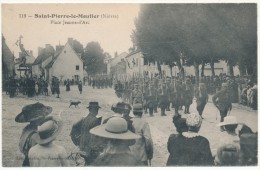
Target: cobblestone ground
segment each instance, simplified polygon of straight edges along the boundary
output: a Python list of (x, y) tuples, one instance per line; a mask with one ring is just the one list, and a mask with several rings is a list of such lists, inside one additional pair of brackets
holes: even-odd
[[(79, 94), (77, 86), (72, 86), (70, 92), (66, 92), (64, 86), (62, 85), (60, 98), (56, 98), (54, 95), (46, 96), (37, 96), (32, 98), (28, 98), (22, 95), (18, 95), (17, 97), (11, 99), (4, 93), (2, 93), (2, 165), (6, 167), (18, 167), (22, 165), (23, 155), (19, 152), (18, 143), (22, 130), (27, 125), (22, 123), (16, 123), (14, 120), (16, 115), (21, 112), (23, 106), (34, 103), (38, 101), (48, 106), (53, 107), (53, 116), (60, 116), (64, 124), (61, 134), (57, 138), (56, 143), (65, 147), (67, 151), (68, 155), (73, 152), (77, 151), (77, 149), (73, 144), (70, 138), (69, 134), (72, 126), (75, 122), (88, 113), (86, 108), (89, 101), (95, 100), (99, 101), (101, 107), (99, 114), (105, 118), (112, 114), (111, 109), (112, 104), (121, 100), (116, 97), (113, 89), (93, 89), (87, 86), (83, 86), (83, 94)], [(154, 143), (154, 157), (152, 161), (152, 166), (165, 166), (168, 157), (167, 142), (169, 135), (176, 132), (175, 128), (172, 123), (173, 110), (166, 112), (167, 116), (161, 117), (158, 112), (154, 117), (150, 117), (146, 114), (144, 114), (143, 119), (145, 119), (149, 122)], [(223, 132), (219, 132), (219, 127), (216, 126), (220, 119), (218, 112), (211, 102), (206, 105), (203, 116), (204, 118), (200, 133), (200, 134), (206, 137), (210, 142), (211, 148), (213, 155), (216, 151), (216, 148), (218, 141), (221, 137)], [(258, 120), (257, 111), (253, 111), (249, 108), (235, 104), (234, 105), (231, 114), (237, 117), (238, 121), (245, 123), (255, 131), (259, 128), (257, 126)], [(69, 100), (78, 100), (82, 102), (77, 109), (73, 106), (69, 108)], [(196, 103), (195, 100), (191, 106), (190, 111), (195, 113), (196, 109)], [(72, 160), (70, 165), (75, 166), (75, 164)]]

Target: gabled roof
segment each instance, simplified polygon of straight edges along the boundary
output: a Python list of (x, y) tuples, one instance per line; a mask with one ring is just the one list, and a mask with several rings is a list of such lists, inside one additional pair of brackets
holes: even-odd
[(52, 56), (50, 55), (46, 55), (46, 53), (43, 53), (39, 55), (35, 60), (33, 64), (33, 65), (37, 65), (40, 64), (48, 58)]
[(70, 46), (70, 47), (72, 50), (76, 55), (76, 57), (77, 55), (79, 59), (83, 62), (83, 61), (79, 55), (78, 55), (74, 49), (70, 44), (70, 43), (67, 42), (63, 48), (62, 50), (59, 50), (61, 51), (56, 54), (55, 55), (54, 57), (49, 64), (46, 65), (45, 68), (51, 68), (54, 63), (58, 57), (59, 57), (61, 53), (64, 49), (67, 45)]
[(129, 57), (137, 53), (141, 52), (141, 50), (138, 50), (134, 51), (128, 54), (125, 58)]
[(14, 55), (11, 51), (9, 47), (7, 45), (4, 38), (2, 38), (2, 58), (3, 62), (5, 62), (9, 64), (13, 64), (14, 63), (14, 59), (15, 59)]

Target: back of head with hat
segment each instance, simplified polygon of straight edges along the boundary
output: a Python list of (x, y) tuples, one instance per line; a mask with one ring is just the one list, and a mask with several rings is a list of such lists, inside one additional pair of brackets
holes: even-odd
[(38, 132), (36, 137), (35, 140), (38, 144), (46, 144), (56, 139), (56, 138), (61, 131), (62, 127), (62, 123), (61, 121), (49, 120), (38, 127)]
[(133, 104), (133, 112), (143, 112), (143, 108), (142, 104), (138, 103), (134, 103), (136, 104)]
[(187, 116), (186, 121), (186, 123), (188, 127), (200, 127), (202, 123), (202, 119), (200, 115), (197, 113), (191, 113)]
[(26, 122), (30, 122), (45, 118), (48, 115), (52, 112), (52, 107), (46, 106), (41, 103), (38, 102), (34, 104), (26, 105), (26, 106), (22, 108), (22, 112), (17, 115), (15, 119), (16, 122), (22, 123)]
[(106, 124), (103, 124), (93, 128), (90, 131), (91, 134), (105, 138), (111, 139), (128, 140), (132, 140), (140, 138), (140, 136), (128, 130), (128, 126), (126, 120), (120, 117), (111, 117)]
[(89, 106), (86, 108), (101, 108), (99, 105), (99, 103), (95, 101), (91, 101), (90, 103), (89, 101)]

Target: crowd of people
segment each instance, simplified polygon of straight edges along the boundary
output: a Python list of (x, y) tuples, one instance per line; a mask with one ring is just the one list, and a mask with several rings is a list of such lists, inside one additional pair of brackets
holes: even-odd
[[(9, 77), (9, 79), (4, 82), (3, 83), (3, 91), (12, 98), (20, 94), (25, 95), (29, 96), (27, 97), (32, 97), (40, 95), (49, 96), (51, 91), (51, 95), (56, 95), (57, 98), (61, 97), (60, 96), (60, 86), (61, 82), (59, 78), (53, 76), (50, 83), (46, 80), (43, 78), (41, 78), (25, 76), (26, 77), (17, 78), (13, 77)], [(65, 88), (66, 86), (66, 91), (70, 91), (70, 86), (76, 84), (81, 95), (83, 88), (83, 84), (81, 80), (73, 81), (68, 79), (64, 81)]]
[(112, 76), (104, 75), (98, 75), (94, 76), (90, 76), (86, 78), (86, 81), (89, 83), (87, 84), (93, 88), (101, 89), (108, 88), (112, 88), (113, 82), (113, 78)]
[(134, 78), (127, 80), (117, 80), (114, 85), (116, 95), (124, 101), (133, 104), (133, 100), (140, 98), (145, 110), (149, 109), (149, 113), (152, 117), (152, 114), (157, 112), (157, 108), (161, 108), (162, 115), (165, 115), (165, 110), (170, 111), (170, 106), (175, 109), (175, 113), (178, 114), (178, 109), (185, 105), (185, 113), (189, 113), (189, 107), (192, 103), (194, 96), (197, 100), (198, 110), (202, 115), (202, 111), (205, 105), (208, 100), (208, 95), (213, 95), (220, 91), (224, 83), (228, 88), (227, 92), (230, 94), (229, 99), (232, 103), (237, 103), (245, 105), (252, 108), (253, 110), (257, 110), (257, 85), (256, 81), (248, 77), (240, 77), (228, 76), (224, 74), (215, 77), (211, 76), (200, 77), (200, 81), (199, 85), (196, 85), (194, 76), (186, 76), (185, 79), (181, 79), (178, 77), (167, 77), (160, 79), (158, 75), (151, 79)]
[[(72, 141), (79, 149), (79, 154), (84, 160), (84, 166), (151, 166), (152, 159), (157, 159), (154, 156), (154, 145), (149, 124), (146, 120), (142, 118), (144, 112), (142, 104), (138, 103), (134, 103), (132, 108), (130, 104), (123, 102), (119, 102), (112, 105), (111, 110), (114, 114), (104, 120), (99, 115), (100, 106), (98, 102), (93, 101), (89, 103), (87, 115), (72, 125), (72, 129), (70, 134)], [(223, 121), (217, 125), (224, 129), (223, 136), (218, 143), (217, 152), (214, 156), (211, 151), (211, 144), (207, 138), (198, 134), (204, 119), (197, 113), (189, 113), (186, 118), (179, 115), (174, 115), (172, 121), (177, 133), (174, 133), (169, 136), (167, 144), (169, 155), (166, 166), (230, 166), (257, 165), (257, 132), (253, 132), (250, 127), (244, 124), (238, 123), (235, 116), (225, 116)], [(29, 123), (23, 130), (20, 140), (19, 147), (24, 156), (23, 166), (41, 167), (52, 166), (70, 166), (70, 162), (65, 147), (56, 144), (55, 140), (62, 128), (62, 121), (51, 116), (52, 108), (41, 103), (35, 103), (23, 107), (22, 112), (16, 116), (15, 121), (19, 123)], [(129, 116), (132, 109), (134, 117)]]
[[(251, 80), (246, 77), (233, 77), (221, 75), (214, 78), (211, 77), (201, 78), (199, 84), (195, 86), (195, 80), (193, 76), (188, 76), (183, 79), (176, 77), (160, 79), (157, 76), (149, 80), (134, 78), (128, 81), (113, 80), (106, 77), (97, 79), (89, 78), (87, 83), (94, 88), (105, 88), (113, 86), (118, 97), (122, 98), (122, 102), (115, 103), (111, 106), (112, 116), (104, 120), (99, 114), (99, 110), (102, 109), (97, 101), (89, 102), (87, 115), (72, 125), (70, 134), (72, 143), (78, 147), (80, 156), (84, 159), (84, 166), (151, 166), (154, 155), (154, 146), (149, 123), (143, 118), (143, 114), (148, 114), (152, 116), (160, 110), (160, 116), (166, 116), (166, 111), (173, 109), (173, 116), (172, 121), (177, 133), (174, 133), (169, 136), (166, 148), (168, 149), (169, 156), (165, 166), (220, 166), (257, 165), (258, 156), (257, 149), (257, 132), (253, 132), (251, 128), (245, 124), (237, 122), (236, 117), (227, 114), (232, 108), (232, 103), (238, 103), (247, 105), (253, 109), (257, 109), (257, 86), (256, 81)], [(41, 167), (52, 166), (70, 166), (66, 148), (57, 144), (55, 140), (62, 128), (62, 121), (51, 116), (52, 108), (41, 103), (40, 102), (22, 107), (22, 112), (16, 116), (15, 121), (19, 123), (29, 123), (22, 131), (19, 143), (19, 147), (24, 156), (23, 166)], [(218, 125), (223, 136), (218, 143), (217, 152), (213, 154), (211, 144), (207, 138), (199, 134), (200, 129), (203, 122), (203, 111), (207, 104), (211, 93), (213, 103), (219, 111), (221, 119)], [(35, 95), (48, 95), (48, 82), (40, 79), (26, 77), (19, 80), (12, 78), (9, 79), (5, 89), (10, 97), (14, 97), (17, 92), (14, 88), (31, 97)], [(53, 77), (50, 86), (52, 94), (60, 94), (60, 82), (58, 78)], [(193, 102), (195, 97), (197, 113), (190, 113), (189, 107)], [(64, 83), (66, 91), (70, 91), (71, 80), (67, 80)], [(81, 95), (83, 83), (82, 82), (78, 80), (77, 84)], [(184, 114), (178, 112), (184, 107)], [(130, 116), (131, 110), (134, 116)]]

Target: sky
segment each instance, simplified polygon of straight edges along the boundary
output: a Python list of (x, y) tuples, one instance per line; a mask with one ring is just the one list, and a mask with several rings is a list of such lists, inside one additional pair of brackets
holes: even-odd
[[(104, 51), (113, 56), (116, 51), (119, 54), (123, 52), (128, 52), (128, 49), (132, 46), (132, 42), (130, 36), (134, 27), (134, 21), (138, 16), (139, 8), (138, 4), (79, 4), (2, 4), (2, 33), (10, 50), (14, 52), (16, 58), (18, 57), (19, 47), (15, 45), (21, 34), (23, 36), (22, 41), (26, 50), (33, 50), (34, 57), (37, 57), (38, 53), (38, 47), (45, 47), (45, 44), (50, 44), (54, 47), (59, 44), (64, 45), (69, 37), (73, 38), (82, 43), (85, 48), (88, 42), (94, 41), (99, 42)], [(91, 18), (57, 18), (57, 15), (72, 15), (78, 15), (90, 16)], [(81, 22), (82, 24), (68, 24), (63, 25), (63, 21), (68, 22)], [(49, 14), (50, 16), (55, 15), (53, 18), (38, 18), (43, 15)], [(61, 22), (61, 24), (55, 24), (53, 23)], [(21, 14), (26, 14), (26, 18)], [(94, 14), (97, 18), (93, 18)], [(83, 21), (84, 22), (89, 24), (83, 24)]]

